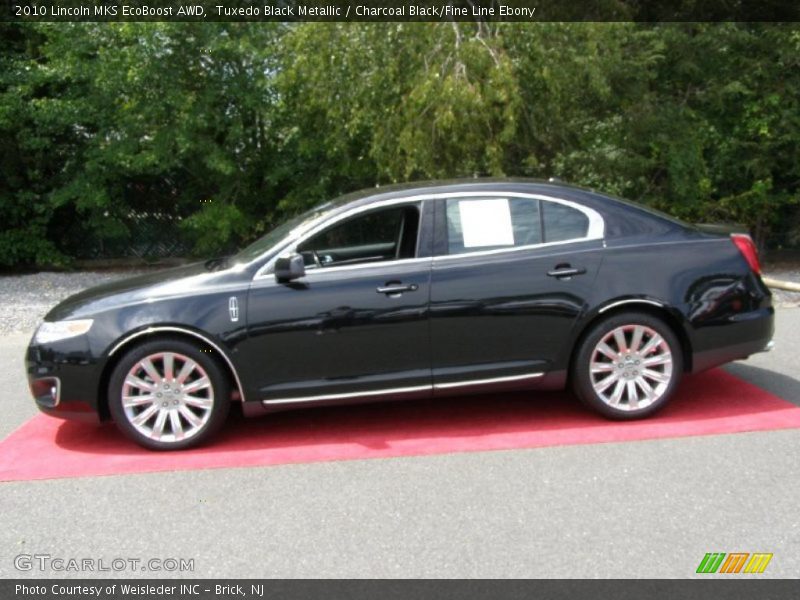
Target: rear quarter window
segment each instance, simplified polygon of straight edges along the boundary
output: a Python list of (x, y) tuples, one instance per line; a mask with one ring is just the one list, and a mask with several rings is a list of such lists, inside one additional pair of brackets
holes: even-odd
[(542, 201), (541, 206), (543, 219), (545, 243), (564, 241), (586, 237), (589, 229), (589, 218), (582, 212), (569, 206), (549, 201)]

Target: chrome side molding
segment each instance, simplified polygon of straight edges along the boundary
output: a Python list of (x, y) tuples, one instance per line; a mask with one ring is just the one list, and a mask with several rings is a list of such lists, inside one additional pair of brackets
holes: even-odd
[(316, 401), (331, 401), (349, 398), (363, 397), (409, 393), (421, 391), (427, 391), (431, 389), (431, 385), (425, 385), (421, 386), (416, 386), (378, 390), (373, 390), (360, 392), (346, 393), (329, 394), (291, 398), (286, 398), (262, 400), (263, 405), (271, 405), (284, 404), (298, 402), (298, 403)]
[(482, 385), (518, 381), (538, 378), (543, 376), (544, 372), (537, 372), (528, 374), (500, 377), (484, 379), (441, 383), (433, 385), (433, 389), (447, 389), (477, 385)]
[(545, 372), (536, 372), (527, 374), (472, 380), (415, 386), (346, 393), (329, 394), (288, 398), (265, 399), (261, 401), (264, 406), (274, 405), (320, 401), (333, 401), (342, 399), (390, 395), (464, 387), (518, 381), (542, 377)]

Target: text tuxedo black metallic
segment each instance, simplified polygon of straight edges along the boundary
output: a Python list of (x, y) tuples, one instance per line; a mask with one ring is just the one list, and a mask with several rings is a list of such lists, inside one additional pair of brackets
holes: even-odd
[(423, 398), (525, 388), (557, 389), (569, 384), (582, 401), (610, 418), (635, 418), (652, 414), (668, 400), (681, 376), (768, 349), (773, 331), (771, 295), (761, 280), (755, 249), (747, 236), (706, 233), (646, 209), (583, 189), (522, 180), (471, 180), (369, 190), (333, 201), (282, 225), (236, 255), (100, 286), (77, 294), (53, 308), (35, 334), (26, 355), (31, 390), (40, 409), (52, 416), (114, 420), (126, 435), (148, 448), (185, 448), (208, 439), (221, 426), (233, 401), (249, 415), (290, 408), (345, 402)]

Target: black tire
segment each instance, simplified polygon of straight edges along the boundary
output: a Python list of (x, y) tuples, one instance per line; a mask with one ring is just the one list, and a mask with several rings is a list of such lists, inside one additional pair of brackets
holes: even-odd
[[(111, 374), (108, 390), (109, 410), (115, 422), (124, 435), (141, 446), (154, 450), (178, 450), (200, 445), (215, 435), (224, 423), (230, 407), (230, 385), (225, 373), (212, 354), (182, 339), (164, 338), (137, 345), (124, 355)], [(158, 385), (145, 367), (146, 363), (151, 373), (162, 375)], [(184, 367), (189, 375), (182, 383), (178, 381)], [(133, 380), (126, 381), (132, 369), (136, 369)], [(127, 392), (128, 406), (123, 405), (123, 392)], [(172, 380), (168, 376), (168, 363), (172, 365)], [(138, 427), (133, 420), (146, 418)], [(145, 415), (145, 411), (153, 411), (150, 416)], [(143, 383), (132, 385), (130, 381)], [(157, 426), (161, 419), (161, 429)]]
[[(648, 417), (662, 408), (670, 399), (678, 385), (683, 371), (682, 348), (679, 340), (671, 328), (661, 319), (646, 313), (632, 311), (616, 314), (594, 325), (582, 341), (573, 362), (571, 375), (572, 387), (575, 394), (585, 405), (608, 418), (616, 420), (630, 420)], [(667, 355), (661, 343), (646, 355), (640, 352), (618, 353), (620, 348), (614, 333), (622, 328), (623, 339), (629, 350), (635, 344), (636, 327), (642, 328), (639, 350), (647, 350), (647, 341), (656, 339), (647, 333), (654, 332), (661, 338), (669, 352), (672, 365), (667, 366)], [(620, 385), (621, 380), (622, 395), (614, 405), (614, 393)], [(612, 350), (616, 360), (605, 354), (602, 350)], [(661, 360), (665, 363), (645, 366), (645, 361), (656, 363)], [(630, 381), (634, 381), (632, 393), (628, 387)], [(649, 386), (653, 395), (648, 395), (645, 386)], [(601, 351), (599, 346), (601, 341), (607, 342)], [(593, 358), (597, 373), (592, 374)], [(607, 388), (598, 392), (607, 383)], [(613, 376), (617, 379), (605, 379)]]

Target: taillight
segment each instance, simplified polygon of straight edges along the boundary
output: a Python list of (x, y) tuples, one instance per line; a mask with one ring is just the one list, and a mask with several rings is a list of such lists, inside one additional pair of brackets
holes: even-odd
[(748, 263), (752, 271), (759, 275), (761, 274), (761, 270), (756, 246), (750, 236), (746, 234), (737, 234), (731, 234), (732, 240)]

